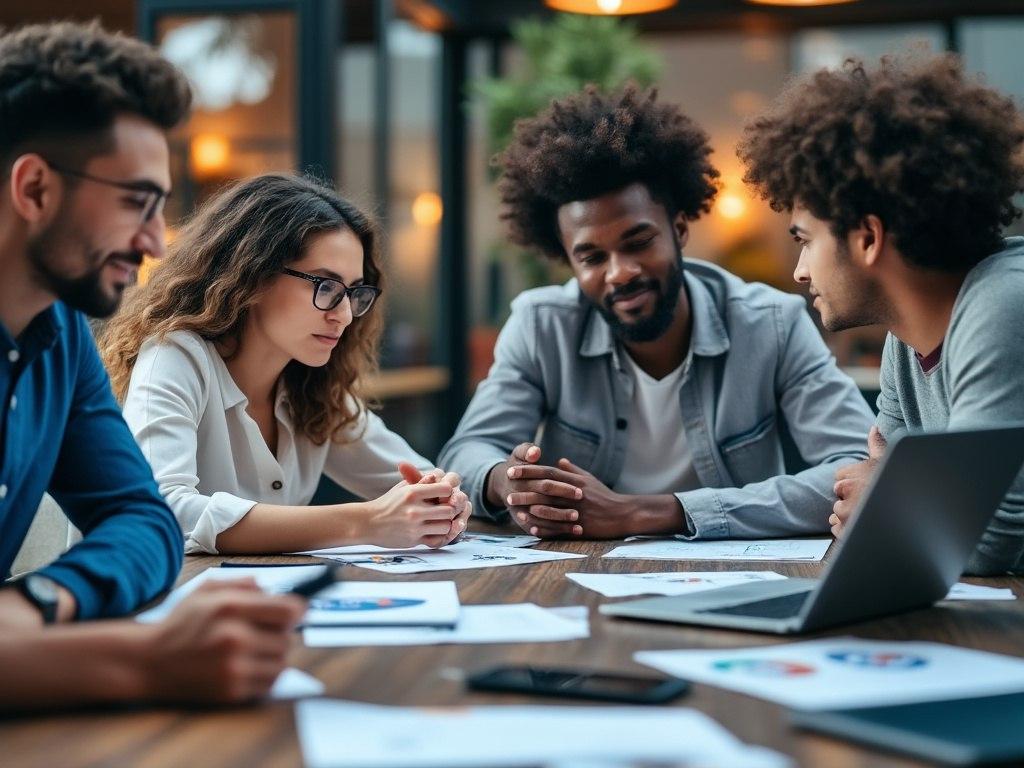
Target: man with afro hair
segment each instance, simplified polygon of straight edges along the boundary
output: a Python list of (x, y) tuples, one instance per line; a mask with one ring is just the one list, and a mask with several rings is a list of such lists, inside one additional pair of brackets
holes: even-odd
[[(701, 539), (799, 535), (827, 531), (836, 468), (865, 458), (863, 435), (871, 425), (871, 412), (850, 379), (839, 371), (799, 298), (743, 281), (710, 263), (681, 258), (691, 223), (708, 210), (718, 187), (706, 134), (675, 106), (658, 101), (656, 93), (628, 87), (618, 94), (603, 94), (592, 88), (554, 103), (545, 112), (518, 125), (513, 143), (498, 160), (503, 172), (500, 189), (513, 242), (569, 263), (576, 277), (565, 284), (527, 291), (516, 299), (495, 350), (495, 363), (442, 454), (442, 461), (462, 475), (479, 513), (502, 520), (507, 510), (523, 530), (541, 537), (621, 538), (636, 534), (676, 534)], [(787, 476), (779, 425), (784, 419), (809, 469)]]
[[(758, 189), (775, 210), (791, 212), (791, 233), (801, 249), (794, 279), (807, 285), (826, 329), (837, 330), (880, 323), (889, 330), (883, 353), (877, 422), (868, 435), (869, 460), (838, 470), (835, 488), (838, 498), (829, 522), (838, 537), (891, 437), (903, 431), (967, 428), (1024, 421), (1024, 237), (1001, 238), (1001, 230), (1021, 214), (1012, 197), (1024, 188), (1024, 119), (1012, 100), (966, 76), (956, 55), (902, 59), (884, 58), (872, 69), (853, 59), (837, 70), (823, 70), (790, 86), (768, 113), (749, 124), (738, 152), (747, 165), (746, 180)], [(1020, 475), (999, 507), (966, 570), (974, 574), (992, 574), (1024, 570), (1024, 474)]]

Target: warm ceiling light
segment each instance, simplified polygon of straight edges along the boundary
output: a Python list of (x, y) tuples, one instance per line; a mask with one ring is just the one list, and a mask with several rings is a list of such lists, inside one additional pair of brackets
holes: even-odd
[(747, 210), (747, 205), (745, 199), (734, 193), (725, 193), (719, 197), (715, 207), (720, 215), (727, 220), (737, 220), (743, 217)]
[(763, 5), (793, 7), (803, 7), (845, 4), (859, 1), (857, 0), (746, 0), (746, 2), (754, 4)]
[(201, 134), (193, 137), (191, 143), (191, 158), (193, 170), (198, 176), (205, 176), (218, 175), (224, 172), (228, 164), (230, 153), (230, 145), (227, 139), (219, 134)]
[(417, 195), (412, 204), (412, 216), (415, 223), (420, 226), (427, 227), (439, 224), (443, 216), (443, 204), (439, 194), (428, 191)]
[(554, 10), (572, 13), (595, 15), (627, 15), (647, 13), (661, 11), (676, 5), (678, 0), (545, 0), (546, 5)]

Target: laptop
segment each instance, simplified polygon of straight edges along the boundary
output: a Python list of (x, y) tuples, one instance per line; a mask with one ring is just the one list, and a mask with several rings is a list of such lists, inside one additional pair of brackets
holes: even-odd
[(847, 526), (847, 530), (821, 579), (792, 579), (757, 582), (681, 596), (651, 598), (601, 605), (599, 609), (604, 615), (665, 622), (713, 626), (779, 634), (798, 634), (929, 606), (946, 596), (951, 586), (956, 583), (994, 513), (1024, 463), (1024, 426), (908, 434), (892, 442)]

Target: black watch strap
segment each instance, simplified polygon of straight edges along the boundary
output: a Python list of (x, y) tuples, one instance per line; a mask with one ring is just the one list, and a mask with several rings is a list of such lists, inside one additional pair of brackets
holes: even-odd
[(23, 596), (39, 610), (42, 616), (44, 624), (52, 624), (56, 621), (58, 606), (58, 584), (48, 577), (36, 574), (30, 574), (15, 581), (15, 586)]

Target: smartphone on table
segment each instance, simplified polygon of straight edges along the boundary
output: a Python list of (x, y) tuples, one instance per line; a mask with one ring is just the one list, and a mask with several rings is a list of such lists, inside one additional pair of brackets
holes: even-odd
[(589, 670), (519, 666), (502, 666), (475, 673), (467, 678), (466, 683), (471, 690), (505, 692), (615, 702), (643, 704), (656, 704), (668, 702), (686, 693), (690, 684), (683, 679), (628, 675)]

